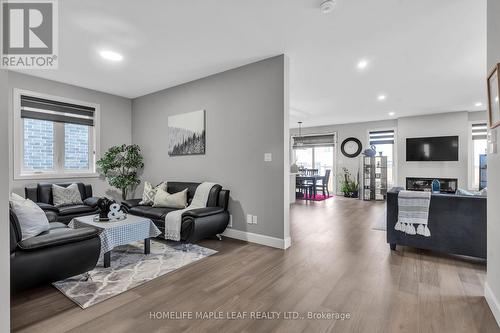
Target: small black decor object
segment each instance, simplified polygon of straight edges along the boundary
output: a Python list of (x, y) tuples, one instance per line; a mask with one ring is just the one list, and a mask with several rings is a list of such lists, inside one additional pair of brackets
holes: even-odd
[(109, 220), (108, 215), (110, 211), (110, 206), (116, 202), (114, 201), (104, 197), (105, 198), (101, 198), (97, 201), (97, 205), (99, 208), (100, 209), (99, 220), (103, 221), (107, 221)]

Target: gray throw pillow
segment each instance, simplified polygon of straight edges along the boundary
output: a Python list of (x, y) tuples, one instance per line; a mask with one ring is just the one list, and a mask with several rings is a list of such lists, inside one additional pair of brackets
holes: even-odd
[(139, 203), (139, 205), (151, 205), (154, 203), (154, 199), (158, 190), (161, 189), (165, 191), (166, 191), (168, 185), (164, 182), (159, 185), (155, 187), (150, 183), (151, 182), (146, 181), (145, 182), (142, 199)]
[(52, 187), (53, 200), (54, 206), (63, 206), (77, 204), (83, 204), (80, 192), (77, 184), (74, 183), (67, 187), (64, 187), (53, 184)]

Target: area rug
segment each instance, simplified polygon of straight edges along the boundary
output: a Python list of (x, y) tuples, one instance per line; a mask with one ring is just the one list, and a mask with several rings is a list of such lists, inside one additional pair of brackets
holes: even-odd
[(306, 195), (303, 196), (297, 199), (307, 200), (318, 201), (322, 201), (334, 197), (331, 195), (326, 195), (318, 194), (315, 196), (306, 194)]
[(151, 240), (151, 250), (149, 255), (144, 254), (143, 241), (124, 246), (117, 247), (111, 253), (111, 268), (104, 268), (101, 256), (95, 269), (90, 272), (53, 283), (54, 286), (83, 309), (99, 303), (105, 300), (180, 268), (216, 253), (218, 251), (192, 244), (183, 245), (181, 244), (167, 243)]
[(372, 229), (377, 230), (387, 231), (387, 213), (385, 209), (384, 211), (375, 222), (372, 228)]

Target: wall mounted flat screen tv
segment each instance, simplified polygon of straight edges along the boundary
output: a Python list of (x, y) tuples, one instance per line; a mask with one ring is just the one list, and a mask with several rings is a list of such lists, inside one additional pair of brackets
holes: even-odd
[(443, 136), (441, 137), (408, 138), (406, 140), (406, 161), (458, 161), (459, 149), (459, 136)]

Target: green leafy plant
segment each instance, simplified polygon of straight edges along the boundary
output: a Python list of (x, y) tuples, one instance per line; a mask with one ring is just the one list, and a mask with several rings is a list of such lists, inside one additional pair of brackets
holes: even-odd
[(357, 197), (358, 192), (359, 190), (359, 184), (356, 180), (351, 180), (351, 175), (348, 169), (344, 167), (343, 168), (344, 178), (341, 182), (341, 187), (340, 189), (344, 196), (349, 197)]
[(139, 145), (125, 145), (114, 146), (109, 149), (100, 160), (96, 162), (100, 172), (105, 176), (109, 184), (122, 191), (122, 199), (126, 201), (127, 197), (128, 191), (140, 184), (137, 172), (144, 167), (143, 158)]

